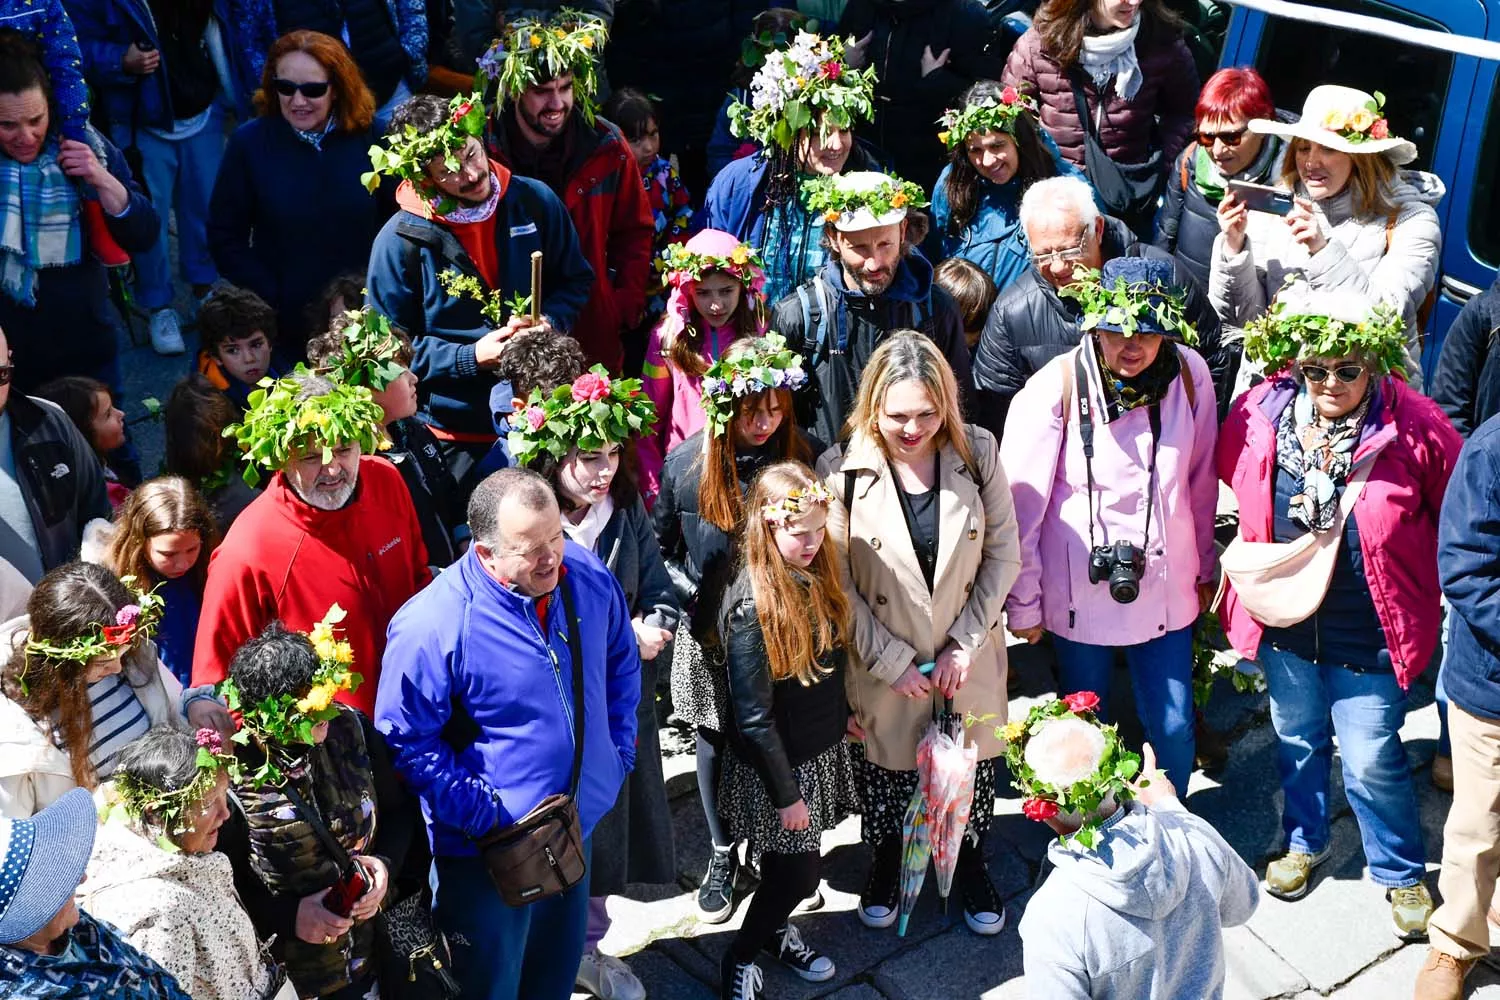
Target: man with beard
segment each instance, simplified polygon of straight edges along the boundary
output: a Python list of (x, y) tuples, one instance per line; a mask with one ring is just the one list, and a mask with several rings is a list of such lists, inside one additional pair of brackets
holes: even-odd
[(907, 210), (926, 204), (920, 188), (896, 177), (876, 172), (857, 172), (818, 180), (807, 186), (807, 209), (824, 219), (823, 242), (829, 256), (821, 271), (775, 305), (771, 327), (784, 335), (789, 348), (808, 360), (809, 390), (796, 394), (798, 423), (821, 441), (839, 441), (866, 361), (888, 333), (909, 328), (930, 336), (948, 360), (961, 387), (969, 382), (969, 362), (960, 309), (948, 293), (933, 282), (933, 266), (907, 243)]
[(387, 626), (398, 608), (431, 580), (420, 524), (399, 471), (373, 455), (383, 441), (381, 409), (367, 390), (300, 371), (268, 386), (253, 403), (243, 422), (231, 429), (250, 465), (246, 480), (258, 481), (258, 465), (274, 472), (264, 491), (238, 517), (210, 561), (193, 664), (193, 685), (222, 682), (236, 650), (278, 619), (290, 629), (307, 632), (336, 605), (347, 614), (340, 625), (354, 652), (353, 668), (364, 679), (358, 689), (337, 698), (372, 717)]
[[(518, 175), (486, 157), (481, 137), (486, 119), (478, 94), (449, 100), (419, 94), (396, 110), (384, 149), (375, 148), (373, 181), (381, 173), (401, 178), (396, 197), (400, 209), (383, 227), (373, 244), (366, 284), (367, 304), (409, 334), (413, 344), (412, 372), (418, 377), (418, 414), (438, 439), (453, 475), (463, 486), (478, 481), (473, 468), (496, 443), (490, 399), (505, 342), (518, 330), (530, 328), (567, 333), (587, 301), (593, 276), (563, 204), (545, 185)], [(534, 323), (525, 308), (501, 324), (498, 312), (516, 296), (529, 296), (531, 253), (540, 250), (543, 256), (540, 324)]]
[(593, 285), (587, 302), (570, 332), (583, 348), (589, 364), (600, 363), (619, 373), (625, 358), (623, 335), (639, 323), (645, 303), (655, 231), (654, 219), (633, 154), (618, 127), (596, 116), (597, 61), (609, 34), (603, 19), (568, 11), (544, 21), (521, 18), (508, 23), (505, 36), (479, 60), (480, 70), (499, 82), (494, 125), (490, 133), (492, 158), (520, 175), (541, 181), (561, 198), (575, 226), (584, 256), (593, 269)]

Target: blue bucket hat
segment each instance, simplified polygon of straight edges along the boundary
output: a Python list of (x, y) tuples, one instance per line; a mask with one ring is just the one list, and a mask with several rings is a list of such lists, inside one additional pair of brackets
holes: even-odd
[(1119, 257), (1105, 262), (1101, 270), (1100, 283), (1105, 289), (1114, 289), (1123, 280), (1133, 301), (1143, 304), (1133, 311), (1134, 324), (1121, 323), (1116, 316), (1107, 315), (1096, 324), (1094, 329), (1130, 334), (1158, 334), (1176, 340), (1185, 340), (1182, 328), (1162, 322), (1164, 315), (1182, 316), (1185, 295), (1177, 279), (1174, 263), (1171, 259), (1148, 257)]
[(52, 920), (75, 893), (83, 877), (93, 846), (98, 820), (92, 796), (85, 789), (75, 788), (30, 819), (0, 818), (0, 944), (15, 944), (38, 932)]

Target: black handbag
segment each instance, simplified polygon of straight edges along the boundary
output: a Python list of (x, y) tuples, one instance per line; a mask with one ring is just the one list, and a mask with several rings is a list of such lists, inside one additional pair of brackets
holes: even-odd
[[(1080, 124), (1084, 134), (1086, 172), (1108, 214), (1123, 220), (1140, 235), (1150, 236), (1150, 225), (1166, 183), (1162, 149), (1156, 148), (1145, 161), (1132, 164), (1121, 163), (1111, 158), (1104, 149), (1096, 124), (1090, 114), (1080, 74), (1076, 70), (1069, 74)], [(1101, 92), (1101, 106), (1105, 97)]]

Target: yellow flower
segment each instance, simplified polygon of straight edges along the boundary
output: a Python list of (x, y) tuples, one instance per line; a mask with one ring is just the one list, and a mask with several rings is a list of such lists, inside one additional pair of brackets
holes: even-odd
[(743, 265), (747, 263), (749, 259), (749, 251), (747, 247), (743, 245), (738, 245), (732, 252), (730, 256), (731, 262), (736, 265)]
[(1343, 111), (1335, 109), (1327, 113), (1322, 123), (1322, 127), (1329, 131), (1336, 132), (1340, 132), (1348, 126), (1348, 115)]
[(567, 33), (564, 29), (560, 28), (554, 29), (554, 34), (557, 38), (561, 39), (565, 39), (567, 37)]
[(352, 664), (354, 657), (351, 645), (346, 642), (336, 644), (336, 650), (334, 658), (337, 662), (344, 665), (348, 665)]
[(794, 82), (797, 87), (800, 88), (805, 86), (807, 81), (805, 77), (799, 75), (794, 78)]
[(1361, 107), (1348, 116), (1348, 126), (1355, 131), (1362, 133), (1368, 131), (1375, 121), (1375, 115), (1367, 108)]
[(332, 639), (328, 639), (314, 642), (315, 652), (320, 661), (326, 662), (334, 660), (337, 654), (337, 645)]
[(543, 40), (541, 35), (537, 33), (532, 33), (529, 37), (531, 47), (539, 47), (542, 43)]
[(835, 223), (839, 220), (841, 213), (836, 210), (831, 209), (824, 213), (825, 222), (830, 223)]
[(938, 133), (937, 137), (942, 144), (947, 145), (949, 141), (950, 135), (950, 131), (943, 131)]
[(907, 204), (907, 197), (904, 192), (898, 191), (892, 195), (890, 201), (892, 208), (901, 208)]
[(325, 683), (317, 685), (310, 689), (307, 695), (296, 703), (297, 710), (304, 715), (308, 715), (325, 710), (329, 707), (337, 690), (333, 685)]
[(581, 46), (586, 49), (592, 49), (594, 42), (593, 36), (585, 34), (580, 40)]
[(1004, 739), (1009, 743), (1017, 742), (1025, 733), (1026, 725), (1023, 720), (1017, 720), (1008, 723), (1004, 726), (1002, 731)]

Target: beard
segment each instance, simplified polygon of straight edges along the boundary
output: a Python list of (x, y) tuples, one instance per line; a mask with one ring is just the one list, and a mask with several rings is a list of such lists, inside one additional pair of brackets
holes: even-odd
[(565, 112), (557, 125), (553, 126), (545, 125), (539, 116), (533, 115), (517, 104), (517, 113), (527, 127), (537, 134), (549, 139), (554, 139), (561, 135), (572, 117), (571, 110)]
[(894, 282), (896, 271), (894, 267), (879, 280), (872, 280), (866, 277), (863, 271), (853, 272), (846, 269), (846, 276), (858, 289), (861, 293), (868, 297), (873, 297), (881, 295), (888, 291)]
[(335, 487), (325, 488), (322, 483), (316, 484), (306, 495), (294, 485), (294, 491), (304, 502), (317, 509), (325, 511), (335, 511), (343, 508), (351, 499), (357, 482), (353, 477), (349, 477)]

